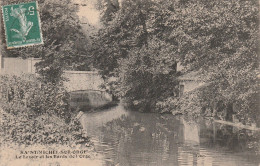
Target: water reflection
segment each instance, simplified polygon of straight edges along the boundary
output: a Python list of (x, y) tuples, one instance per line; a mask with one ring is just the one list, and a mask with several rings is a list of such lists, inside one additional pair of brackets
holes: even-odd
[(255, 166), (260, 163), (259, 158), (254, 151), (252, 146), (250, 150), (248, 139), (253, 143), (258, 139), (254, 137), (258, 134), (251, 131), (234, 129), (233, 127), (214, 123), (209, 120), (202, 119), (196, 122), (184, 119), (182, 116), (176, 117), (169, 115), (163, 115), (151, 113), (143, 113), (130, 111), (126, 111), (121, 105), (109, 110), (99, 112), (85, 113), (81, 119), (84, 129), (92, 139), (94, 141), (96, 150), (102, 157), (103, 165), (141, 166), (150, 165), (166, 166), (169, 165), (193, 165), (198, 166), (229, 165), (250, 165)]

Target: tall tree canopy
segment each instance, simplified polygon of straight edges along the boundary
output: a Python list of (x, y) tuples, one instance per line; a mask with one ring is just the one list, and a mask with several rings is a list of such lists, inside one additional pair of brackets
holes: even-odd
[[(150, 72), (152, 79), (160, 72), (168, 76), (168, 82), (172, 81), (179, 75), (174, 71), (176, 62), (180, 62), (184, 67), (183, 72), (197, 71), (204, 76), (202, 81), (208, 82), (208, 86), (199, 92), (196, 96), (201, 99), (208, 95), (207, 102), (212, 104), (212, 100), (219, 100), (224, 101), (226, 105), (234, 103), (240, 103), (240, 109), (249, 111), (253, 109), (249, 108), (258, 93), (258, 85), (257, 81), (258, 69), (258, 37), (259, 21), (258, 23), (259, 3), (255, 0), (219, 0), (215, 1), (197, 0), (159, 0), (155, 1), (151, 0), (122, 0), (115, 10), (108, 10), (104, 9), (107, 14), (103, 20), (104, 26), (100, 31), (93, 48), (94, 60), (96, 67), (101, 68), (103, 76), (119, 76), (118, 84), (127, 91), (131, 91), (134, 88), (140, 89), (139, 85), (145, 80), (146, 74), (139, 77), (133, 70)], [(205, 104), (205, 100), (200, 102), (201, 107)], [(175, 98), (170, 92), (168, 98)], [(160, 98), (154, 99), (160, 101), (163, 95), (159, 94)], [(166, 85), (170, 91), (172, 85)], [(148, 62), (155, 65), (146, 66)], [(122, 76), (119, 73), (127, 73)], [(158, 50), (154, 53), (152, 50)], [(145, 94), (143, 97), (145, 101)]]
[[(156, 104), (155, 100), (160, 96), (160, 100), (167, 94), (176, 94), (176, 87), (174, 86), (167, 90), (165, 84), (177, 84), (174, 76), (176, 72), (176, 60), (171, 51), (171, 46), (167, 47), (167, 43), (159, 38), (156, 37), (155, 32), (151, 33), (151, 21), (154, 20), (153, 14), (159, 12), (158, 10), (157, 3), (147, 0), (134, 1), (130, 0), (120, 1), (118, 11), (113, 11), (109, 10), (109, 6), (106, 7), (104, 13), (108, 13), (110, 19), (100, 19), (104, 22), (104, 26), (99, 33), (92, 51), (94, 55), (94, 63), (96, 67), (98, 67), (105, 78), (112, 76), (118, 77), (120, 81), (113, 82), (117, 85), (116, 86), (112, 83), (114, 89), (118, 92), (117, 95), (127, 97), (133, 105), (138, 105), (144, 107), (143, 109), (148, 109)], [(105, 14), (103, 17), (107, 17)]]

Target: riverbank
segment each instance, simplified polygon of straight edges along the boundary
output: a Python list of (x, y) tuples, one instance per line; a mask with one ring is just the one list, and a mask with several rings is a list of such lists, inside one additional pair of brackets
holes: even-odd
[(56, 144), (76, 146), (78, 144), (85, 144), (89, 147), (90, 142), (88, 137), (84, 135), (86, 135), (82, 130), (80, 123), (76, 119), (72, 119), (70, 123), (66, 123), (65, 121), (54, 115), (50, 115), (46, 114), (40, 115), (41, 116), (31, 118), (30, 116), (21, 114), (13, 115), (4, 111), (5, 110), (1, 109), (0, 114), (1, 119), (0, 122), (1, 127), (0, 132), (1, 141), (0, 144), (6, 144), (11, 143), (29, 145), (39, 144), (46, 145)]
[[(0, 91), (1, 89), (0, 98), (0, 132), (1, 162), (5, 152), (11, 150), (14, 152), (11, 156), (15, 153), (14, 157), (24, 150), (36, 149), (40, 150), (48, 150), (52, 149), (59, 150), (61, 146), (63, 150), (66, 149), (86, 150), (85, 158), (90, 158), (92, 145), (89, 138), (83, 130), (80, 123), (76, 117), (76, 113), (71, 110), (68, 104), (68, 96), (66, 91), (61, 86), (43, 82), (34, 76), (32, 75), (16, 76), (0, 75)], [(71, 154), (63, 154), (67, 156)], [(31, 159), (29, 158), (24, 158), (25, 159)], [(58, 157), (63, 157), (58, 155)]]
[(97, 160), (92, 161), (97, 155), (94, 151), (93, 145), (82, 129), (81, 125), (75, 117), (69, 124), (55, 116), (42, 115), (34, 119), (27, 118), (21, 115), (15, 116), (7, 113), (2, 109), (0, 109), (0, 152), (1, 164), (6, 165), (32, 166), (37, 165), (45, 166), (54, 164), (57, 165), (69, 165), (67, 164), (78, 165), (85, 163), (92, 164), (96, 164)]

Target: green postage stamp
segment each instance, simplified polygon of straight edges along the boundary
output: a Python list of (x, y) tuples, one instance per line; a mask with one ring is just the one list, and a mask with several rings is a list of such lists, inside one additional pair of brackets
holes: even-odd
[(29, 2), (27, 3), (23, 3), (10, 5), (2, 6), (3, 21), (4, 21), (5, 28), (5, 32), (7, 48), (11, 48), (27, 46), (32, 45), (42, 44), (43, 40), (41, 30), (38, 8), (37, 2)]

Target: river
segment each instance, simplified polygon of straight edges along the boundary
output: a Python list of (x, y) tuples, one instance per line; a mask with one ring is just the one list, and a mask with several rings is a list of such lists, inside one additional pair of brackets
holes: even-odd
[(91, 138), (94, 143), (95, 151), (99, 154), (97, 158), (102, 161), (102, 165), (113, 166), (113, 165), (122, 166), (168, 166), (172, 165), (181, 166), (226, 166), (260, 166), (260, 156), (256, 154), (254, 147), (257, 140), (254, 136), (260, 134), (249, 130), (241, 129), (221, 124), (208, 119), (188, 120), (181, 116), (175, 116), (168, 114), (144, 113), (126, 110), (123, 106), (120, 105), (109, 109), (96, 112), (87, 112), (82, 115), (80, 119), (84, 130)]

